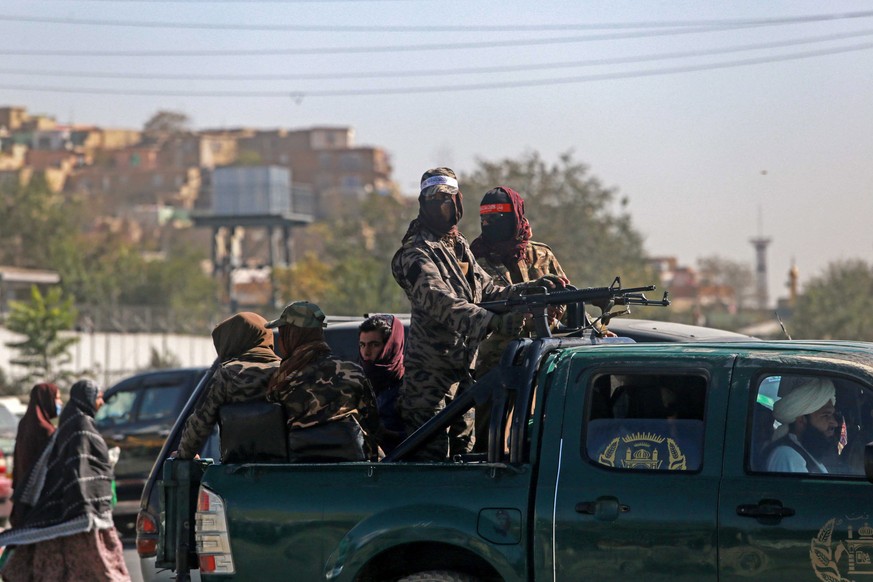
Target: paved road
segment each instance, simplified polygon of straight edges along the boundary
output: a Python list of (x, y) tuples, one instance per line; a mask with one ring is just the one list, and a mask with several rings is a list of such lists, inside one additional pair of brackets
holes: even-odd
[(131, 576), (132, 582), (143, 582), (143, 578), (141, 573), (139, 556), (136, 551), (134, 543), (124, 544), (124, 556), (126, 565)]

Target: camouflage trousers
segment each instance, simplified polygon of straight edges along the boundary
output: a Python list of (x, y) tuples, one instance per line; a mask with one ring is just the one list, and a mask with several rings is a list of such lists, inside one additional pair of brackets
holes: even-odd
[[(453, 399), (471, 386), (473, 380), (468, 372), (456, 368), (436, 369), (432, 366), (416, 366), (414, 361), (407, 360), (403, 384), (397, 402), (397, 408), (409, 435), (445, 408)], [(437, 434), (414, 454), (413, 460), (430, 460), (443, 461), (452, 456), (472, 451), (474, 440), (474, 412), (472, 407), (465, 415), (454, 422), (445, 433)]]

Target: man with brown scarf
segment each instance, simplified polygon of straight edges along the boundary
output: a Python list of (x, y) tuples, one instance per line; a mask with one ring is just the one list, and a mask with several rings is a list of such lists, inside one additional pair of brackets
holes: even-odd
[[(489, 332), (517, 333), (524, 320), (516, 313), (497, 315), (475, 305), (479, 302), (509, 298), (516, 286), (497, 286), (475, 260), (466, 239), (456, 227), (463, 214), (463, 199), (455, 173), (451, 169), (442, 167), (429, 170), (422, 175), (418, 218), (412, 221), (399, 249), (392, 259), (392, 274), (411, 302), (411, 323), (405, 358), (406, 371), (398, 402), (399, 412), (410, 434), (439, 412), (472, 382), (471, 372), (479, 344)], [(421, 460), (445, 460), (447, 456), (469, 452), (473, 445), (473, 415), (472, 411), (450, 428), (446, 436), (435, 437), (418, 451), (417, 458)], [(553, 276), (536, 282), (551, 287), (563, 287), (563, 280)]]
[(282, 403), (285, 410), (289, 435), (295, 430), (336, 423), (355, 429), (361, 438), (361, 458), (332, 459), (337, 460), (375, 460), (379, 457), (376, 439), (380, 430), (379, 416), (372, 388), (360, 365), (334, 357), (324, 337), (325, 315), (318, 306), (307, 301), (297, 301), (286, 306), (279, 318), (266, 325), (271, 328), (278, 328), (278, 350), (283, 359), (279, 368), (270, 380), (267, 392), (267, 401)]

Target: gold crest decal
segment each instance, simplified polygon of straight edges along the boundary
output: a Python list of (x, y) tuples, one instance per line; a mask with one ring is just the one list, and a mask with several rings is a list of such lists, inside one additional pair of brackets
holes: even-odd
[[(652, 433), (644, 432), (637, 432), (614, 438), (599, 457), (597, 462), (610, 467), (619, 467), (627, 469), (666, 470), (686, 470), (686, 460), (675, 440)], [(665, 452), (667, 459), (667, 466), (663, 468)]]
[[(846, 538), (841, 541), (834, 539), (835, 526), (843, 522), (835, 518), (828, 521), (811, 541), (810, 556), (813, 569), (818, 579), (824, 582), (852, 582), (852, 578), (843, 577), (840, 566), (842, 561), (847, 576), (873, 576), (873, 528), (868, 523), (865, 518), (847, 518)], [(860, 523), (856, 532), (852, 521)]]

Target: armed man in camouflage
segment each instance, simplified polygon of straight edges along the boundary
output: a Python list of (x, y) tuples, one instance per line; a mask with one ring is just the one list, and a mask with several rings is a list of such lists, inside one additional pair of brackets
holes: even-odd
[(259, 315), (251, 312), (241, 312), (218, 324), (211, 333), (221, 366), (214, 373), (206, 396), (186, 421), (176, 456), (181, 459), (193, 459), (198, 453), (217, 422), (220, 407), (224, 404), (264, 398), (269, 380), (278, 367), (281, 360), (273, 349), (273, 332), (266, 327), (267, 321)]
[(285, 409), (288, 432), (331, 423), (338, 423), (356, 429), (357, 433), (349, 432), (350, 438), (360, 439), (359, 443), (349, 443), (349, 451), (359, 449), (360, 458), (347, 458), (342, 460), (376, 460), (378, 455), (377, 437), (381, 429), (374, 393), (361, 367), (355, 363), (341, 360), (333, 356), (324, 336), (325, 315), (317, 305), (307, 301), (297, 301), (287, 305), (279, 318), (266, 325), (271, 328), (278, 328), (278, 349), (283, 359), (278, 370), (268, 383), (267, 400), (282, 403)]
[[(478, 263), (497, 285), (509, 285), (533, 281), (547, 274), (558, 276), (569, 285), (569, 280), (554, 254), (548, 245), (531, 240), (532, 230), (524, 212), (524, 200), (516, 191), (507, 187), (501, 186), (487, 191), (480, 204), (481, 235), (472, 241), (471, 249)], [(498, 363), (504, 348), (516, 335), (495, 333), (488, 337), (480, 347), (476, 365), (476, 376), (479, 377)], [(556, 329), (565, 310), (564, 305), (549, 309), (550, 328)], [(531, 330), (527, 329), (525, 335), (530, 335)]]
[[(478, 265), (465, 238), (456, 227), (463, 214), (462, 196), (455, 173), (450, 168), (434, 168), (422, 175), (418, 218), (412, 221), (399, 249), (392, 259), (392, 274), (411, 302), (411, 322), (405, 357), (406, 371), (398, 400), (398, 410), (410, 434), (439, 412), (472, 382), (471, 372), (479, 343), (490, 331), (513, 333), (520, 331), (524, 318), (517, 313), (496, 315), (474, 304), (478, 302), (508, 298), (514, 287), (495, 285), (488, 274)], [(473, 411), (451, 427), (445, 437), (436, 437), (419, 450), (416, 458), (422, 460), (445, 460), (447, 456), (471, 451), (473, 444)], [(564, 285), (557, 277), (539, 282), (551, 287)]]

